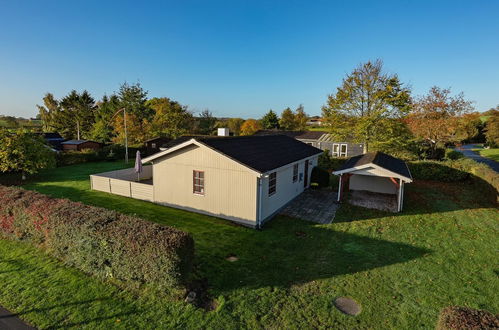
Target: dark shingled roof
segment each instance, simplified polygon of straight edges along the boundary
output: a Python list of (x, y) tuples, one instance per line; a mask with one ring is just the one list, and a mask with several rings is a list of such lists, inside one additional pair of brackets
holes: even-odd
[(328, 132), (322, 131), (295, 131), (273, 130), (259, 130), (253, 135), (256, 136), (260, 136), (279, 135), (283, 135), (297, 139), (304, 139), (317, 140), (322, 136)]
[(69, 141), (62, 142), (62, 144), (75, 145), (83, 144), (84, 143), (89, 142), (93, 142), (97, 143), (98, 142), (87, 140), (67, 140)]
[(411, 174), (405, 162), (397, 158), (391, 156), (387, 154), (380, 152), (372, 152), (362, 155), (356, 156), (349, 159), (336, 171), (340, 171), (351, 168), (372, 163), (402, 176), (412, 179)]
[(232, 137), (212, 137), (194, 138), (198, 141), (213, 149), (214, 149), (243, 164), (262, 173), (272, 170), (296, 161), (315, 155), (322, 153), (322, 150), (283, 135), (272, 135), (268, 136), (254, 136)]

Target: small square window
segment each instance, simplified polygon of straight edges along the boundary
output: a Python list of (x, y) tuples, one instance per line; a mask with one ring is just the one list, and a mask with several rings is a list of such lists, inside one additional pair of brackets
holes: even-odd
[(293, 182), (296, 182), (298, 179), (298, 164), (294, 164), (293, 169)]
[(268, 196), (275, 194), (276, 190), (276, 172), (272, 172), (269, 177), (269, 181)]
[(196, 194), (204, 195), (205, 191), (204, 186), (204, 172), (202, 171), (198, 171), (194, 170), (193, 173), (193, 193)]

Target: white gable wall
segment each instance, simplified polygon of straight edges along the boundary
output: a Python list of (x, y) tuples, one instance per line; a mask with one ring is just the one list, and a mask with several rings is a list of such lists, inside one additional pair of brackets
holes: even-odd
[(354, 174), (350, 177), (349, 186), (350, 190), (364, 190), (374, 192), (390, 194), (397, 194), (397, 188), (393, 182), (387, 177), (379, 177), (371, 175), (364, 175)]
[[(255, 226), (257, 217), (257, 174), (246, 167), (204, 146), (191, 145), (155, 160), (153, 166), (153, 177), (155, 202), (196, 212), (204, 213), (218, 217), (241, 222), (251, 226)], [(193, 170), (204, 171), (205, 183), (205, 195), (198, 195), (193, 193)]]

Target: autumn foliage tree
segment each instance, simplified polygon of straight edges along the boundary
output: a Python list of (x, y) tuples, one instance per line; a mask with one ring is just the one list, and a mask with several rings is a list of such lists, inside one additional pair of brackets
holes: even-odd
[(462, 92), (452, 97), (450, 89), (443, 89), (435, 86), (430, 89), (427, 95), (417, 98), (413, 106), (413, 110), (407, 118), (406, 122), (412, 133), (418, 138), (425, 140), (430, 145), (430, 157), (436, 157), (437, 148), (445, 146), (446, 143), (453, 142), (459, 142), (458, 132), (460, 121), (463, 115), (473, 111), (472, 102), (465, 99)]
[(262, 128), (260, 124), (257, 120), (253, 119), (247, 119), (242, 125), (240, 134), (243, 135), (252, 135), (256, 132)]

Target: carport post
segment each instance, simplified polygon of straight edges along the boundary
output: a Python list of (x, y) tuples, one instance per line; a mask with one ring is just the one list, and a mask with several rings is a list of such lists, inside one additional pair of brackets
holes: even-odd
[(398, 207), (397, 211), (400, 212), (402, 210), (403, 190), (403, 183), (402, 179), (399, 179), (399, 184), (398, 201)]
[(342, 193), (342, 173), (339, 178), (339, 182), (338, 193), (337, 201), (339, 202), (341, 201)]

